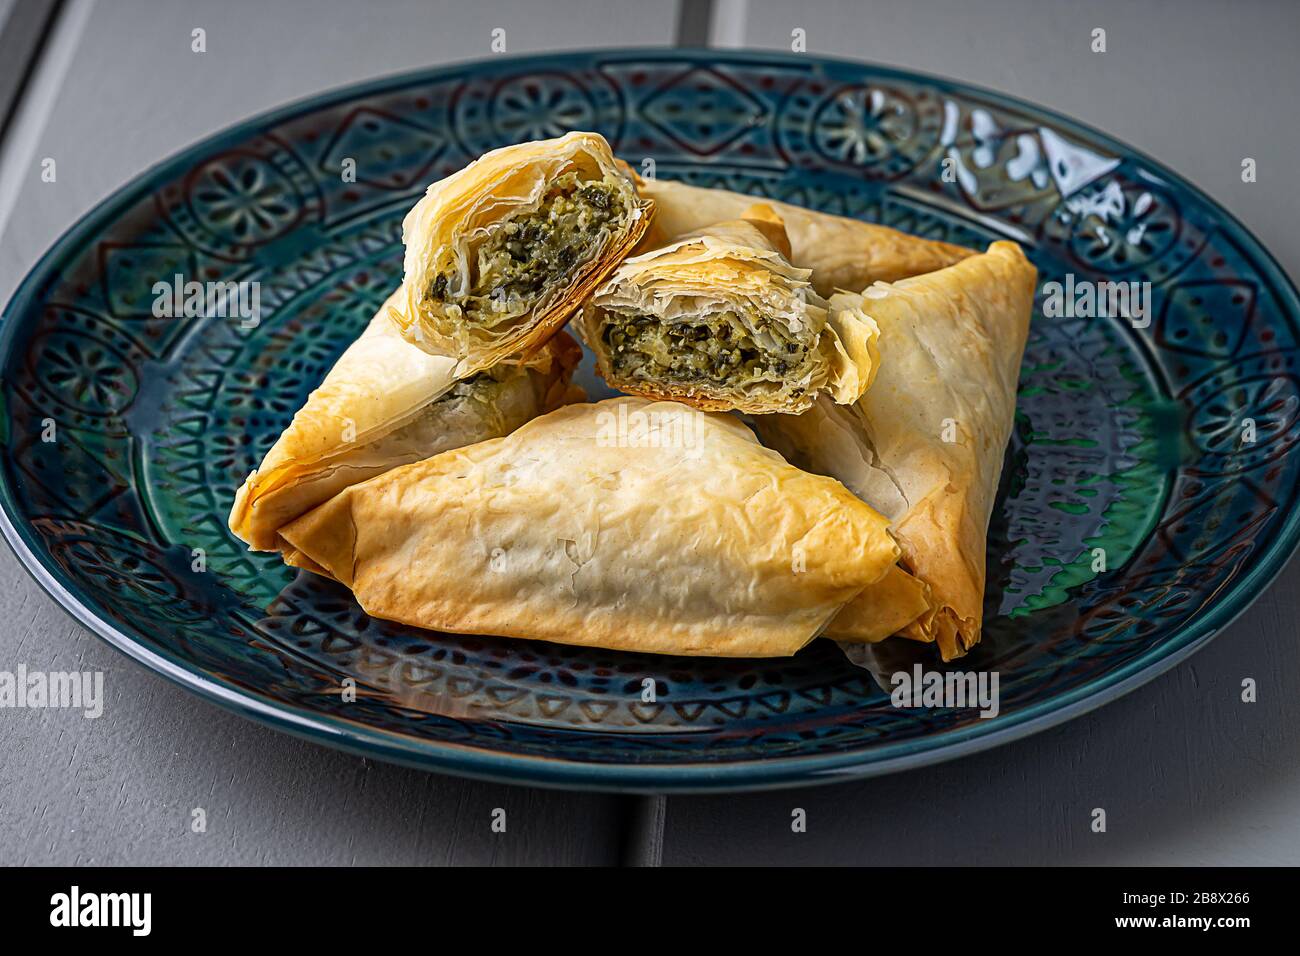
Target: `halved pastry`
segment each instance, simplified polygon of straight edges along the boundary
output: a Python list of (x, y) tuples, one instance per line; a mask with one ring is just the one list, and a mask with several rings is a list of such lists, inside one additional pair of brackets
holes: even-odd
[[(902, 631), (905, 636), (936, 642), (945, 661), (966, 653), (980, 638), (984, 592), (986, 533), (1014, 416), (1019, 369), (1029, 327), (1037, 274), (1016, 243), (1003, 241), (946, 269), (890, 284), (875, 284), (861, 295), (861, 307), (879, 326), (879, 368), (871, 387), (855, 405), (836, 405), (823, 396), (807, 414), (757, 417), (754, 424), (765, 441), (800, 467), (837, 478), (868, 504), (887, 516), (902, 550), (901, 566), (927, 588), (933, 608)], [(878, 633), (874, 606), (851, 602), (827, 628), (827, 636), (849, 641)]]
[(811, 282), (818, 293), (828, 298), (836, 289), (860, 290), (877, 281), (888, 282), (941, 269), (974, 254), (976, 250), (910, 235), (881, 225), (806, 209), (799, 206), (723, 190), (698, 187), (670, 180), (637, 178), (639, 193), (655, 203), (655, 222), (642, 248), (654, 248), (715, 223), (739, 218), (755, 202), (768, 203), (783, 221), (791, 242), (790, 260), (795, 266), (812, 270)]
[(737, 410), (750, 413), (805, 411), (820, 392), (829, 392), (837, 402), (854, 402), (868, 387), (874, 362), (875, 326), (853, 303), (840, 295), (827, 302), (810, 287), (808, 270), (793, 267), (786, 258), (790, 247), (781, 222), (770, 206), (754, 205), (740, 219), (714, 224), (682, 237), (664, 247), (625, 261), (587, 303), (579, 320), (580, 333), (596, 356), (600, 373), (614, 388), (646, 397), (672, 399), (706, 410)]
[(511, 355), (531, 353), (560, 328), (591, 291), (628, 255), (648, 228), (653, 204), (639, 197), (631, 178), (616, 164), (607, 142), (599, 134), (573, 132), (559, 138), (510, 146), (489, 152), (462, 170), (430, 186), (404, 219), (404, 306), (393, 315), (408, 341), (430, 352), (456, 358), (458, 377), (486, 368)]
[(841, 607), (890, 570), (899, 554), (882, 517), (834, 480), (800, 471), (757, 442), (749, 428), (730, 416), (700, 412), (678, 403), (621, 397), (598, 403), (571, 405), (525, 424), (509, 436), (454, 450), (356, 485), (280, 530), (298, 562), (350, 586), (362, 607), (373, 616), (450, 632), (491, 634), (634, 651), (686, 655), (762, 657), (791, 655), (813, 638)]
[(431, 355), (405, 342), (389, 318), (390, 308), (401, 299), (395, 292), (371, 321), (361, 336), (345, 351), (237, 493), (229, 519), (230, 530), (256, 550), (278, 550), (280, 527), (348, 487), (395, 467), (454, 448), (506, 434), (533, 417), (584, 396), (569, 380), (582, 352), (573, 339), (562, 332), (522, 364), (501, 364), (458, 381), (455, 359)]

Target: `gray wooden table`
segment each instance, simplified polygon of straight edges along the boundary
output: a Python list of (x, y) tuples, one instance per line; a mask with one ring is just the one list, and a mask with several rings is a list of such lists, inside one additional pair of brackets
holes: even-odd
[[(1243, 864), (1300, 862), (1300, 650), (1300, 565), (1295, 565), (1207, 649), (1134, 695), (1037, 737), (953, 763), (856, 784), (755, 795), (651, 799), (560, 793), (471, 782), (358, 759), (275, 733), (202, 702), (110, 650), (69, 619), (0, 548), (0, 669), (103, 670), (106, 716), (92, 721), (67, 711), (0, 710), (0, 863), (413, 864), (464, 863), (1018, 863)], [(4, 300), (51, 241), (89, 207), (157, 160), (233, 121), (319, 90), (402, 70), (486, 55), (491, 29), (503, 26), (512, 52), (608, 45), (703, 43), (789, 49), (792, 29), (806, 31), (808, 50), (930, 71), (1024, 96), (1099, 126), (1174, 166), (1239, 215), (1294, 275), (1300, 272), (1300, 201), (1290, 163), (1300, 152), (1295, 106), (1300, 70), (1291, 48), (1300, 27), (1300, 6), (1284, 2), (939, 2), (721, 0), (676, 4), (625, 0), (326, 3), (322, 0), (0, 0), (0, 300)], [(1243, 185), (1238, 172), (1244, 155), (1258, 160), (1259, 182)], [(57, 157), (58, 184), (39, 183), (40, 159)], [(1093, 807), (1107, 809), (1108, 832), (1094, 835), (1088, 825)], [(1241, 678), (1258, 680), (1259, 703), (1239, 702)], [(209, 56), (190, 53), (190, 31), (207, 30)], [(507, 834), (491, 833), (491, 813), (500, 806), (509, 814)], [(1107, 29), (1107, 53), (1090, 52), (1091, 30)], [(791, 810), (807, 810), (808, 832), (791, 833)], [(207, 833), (190, 832), (191, 811), (206, 811)]]

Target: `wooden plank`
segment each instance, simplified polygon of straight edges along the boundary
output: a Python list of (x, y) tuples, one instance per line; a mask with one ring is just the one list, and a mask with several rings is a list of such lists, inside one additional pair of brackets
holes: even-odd
[[(957, 0), (926, 0), (904, 4), (834, 0), (804, 7), (777, 0), (748, 0), (743, 40), (747, 46), (790, 51), (792, 29), (805, 29), (809, 52), (898, 66), (974, 83), (1018, 96), (1082, 120), (1146, 152), (1191, 180), (1238, 216), (1284, 264), (1293, 278), (1300, 274), (1300, 192), (1294, 189), (1293, 158), (1300, 154), (1300, 125), (1292, 121), (1300, 72), (1292, 42), (1300, 28), (1300, 5), (1253, 2), (1227, 4), (1214, 0), (1186, 0), (1177, 4), (1098, 0), (1084, 4), (1060, 0), (1003, 0), (995, 5)], [(1241, 161), (1246, 156), (1258, 160), (1258, 182), (1242, 183)], [(1092, 53), (1092, 30), (1106, 30), (1106, 53)]]
[[(342, 754), (268, 730), (209, 705), (117, 654), (69, 619), (33, 582), (6, 548), (0, 550), (0, 669), (103, 671), (108, 699), (104, 716), (94, 721), (63, 710), (0, 712), (0, 863), (560, 864), (620, 862), (629, 802), (622, 798), (500, 786), (417, 772)], [(168, 154), (239, 119), (323, 89), (421, 66), (489, 56), (490, 30), (505, 28), (509, 52), (672, 42), (676, 23), (674, 7), (623, 0), (555, 0), (546, 4), (402, 0), (327, 8), (306, 0), (169, 2), (69, 0), (35, 82), (46, 83), (22, 125), (23, 141), (4, 143), (0, 180), (18, 182), (7, 223), (0, 219), (0, 300), (4, 300), (46, 247), (91, 204)], [(46, 155), (58, 159), (57, 183), (39, 182), (39, 160)], [(190, 52), (191, 29), (207, 30), (208, 54)], [(194, 808), (206, 810), (207, 833), (192, 833), (189, 825)], [(491, 812), (506, 809), (507, 833), (490, 832)]]
[[(1294, 562), (1258, 603), (1194, 658), (1122, 700), (1042, 735), (956, 762), (865, 782), (768, 794), (672, 798), (666, 815), (664, 864), (720, 863), (1038, 864), (1300, 864), (1300, 741), (1291, 730), (1300, 715), (1300, 562)], [(803, 7), (771, 0), (749, 0), (743, 27), (728, 26), (748, 46), (789, 49), (791, 29), (805, 29), (809, 51), (898, 65), (990, 86), (1075, 115), (1142, 148), (1191, 178), (1243, 219), (1295, 275), (1300, 274), (1300, 198), (1293, 188), (1289, 159), (1300, 153), (1300, 130), (1290, 121), (1300, 77), (1290, 41), (1300, 30), (1300, 7), (1276, 4), (1133, 4), (1115, 0), (1085, 4), (1023, 0), (992, 5), (946, 0), (901, 4), (835, 2)], [(1240, 181), (1240, 159), (1249, 154), (1269, 173), (1250, 185)], [(1107, 28), (1108, 54), (1091, 54), (1089, 42), (1094, 27)], [(1259, 703), (1241, 702), (1241, 681), (1250, 676), (1260, 683)], [(1094, 834), (1088, 824), (1095, 807), (1107, 809), (1108, 833)], [(791, 812), (807, 810), (808, 832), (791, 832)]]
[(709, 34), (714, 14), (714, 0), (683, 0), (678, 6), (678, 14), (676, 32), (676, 45), (686, 47), (700, 47), (707, 46), (709, 42)]
[[(709, 864), (1047, 865), (1293, 865), (1300, 863), (1300, 824), (1293, 810), (1300, 796), (1300, 740), (1290, 730), (1300, 718), (1300, 652), (1295, 641), (1300, 562), (1293, 562), (1277, 585), (1227, 631), (1183, 665), (1115, 703), (1040, 735), (954, 762), (867, 781), (793, 791), (717, 797), (673, 797), (667, 814), (663, 860), (666, 865)], [(1241, 681), (1248, 676), (1259, 682), (1259, 703), (1241, 702)], [(807, 812), (807, 833), (791, 832), (791, 813), (798, 807)], [(1106, 809), (1107, 833), (1093, 833), (1090, 827), (1094, 808)]]
[[(0, 863), (12, 865), (290, 865), (613, 864), (619, 861), (624, 810), (618, 798), (497, 785), (432, 774), (356, 757), (264, 728), (202, 700), (113, 651), (53, 605), (4, 548), (0, 552), (0, 669), (12, 671), (20, 662), (31, 671), (98, 671), (104, 674), (104, 716), (90, 720), (76, 710), (0, 710)], [(492, 814), (505, 810), (506, 833), (492, 832)], [(206, 832), (192, 832), (196, 809), (206, 817)]]
[[(69, 0), (64, 22), (89, 9), (66, 56), (66, 76), (22, 155), (8, 150), (0, 170), (0, 189), (8, 180), (22, 185), (7, 223), (0, 218), (0, 301), (6, 301), (22, 276), (51, 242), (90, 206), (158, 160), (226, 126), (260, 112), (321, 91), (398, 72), (492, 56), (492, 29), (505, 29), (507, 53), (610, 46), (671, 44), (676, 30), (676, 6), (623, 0), (559, 0), (530, 4), (491, 0), (463, 3), (452, 0), (385, 0), (357, 6), (341, 2), (335, 12), (312, 0), (276, 0), (275, 4), (240, 0), (192, 0), (162, 4), (152, 0)], [(49, 156), (58, 161), (58, 183), (40, 183), (40, 159)], [(206, 29), (207, 53), (191, 52), (191, 30)]]
[(57, 0), (29, 0), (21, 3), (16, 0), (0, 0), (0, 138), (2, 138), (14, 106), (22, 91), (58, 5)]

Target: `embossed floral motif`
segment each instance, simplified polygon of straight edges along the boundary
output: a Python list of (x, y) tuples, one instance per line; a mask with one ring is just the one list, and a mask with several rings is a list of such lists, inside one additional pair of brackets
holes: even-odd
[(189, 189), (195, 218), (212, 232), (241, 245), (249, 245), (266, 242), (287, 231), (299, 215), (301, 206), (290, 179), (257, 157), (247, 154), (231, 154), (201, 167)]
[(571, 81), (559, 76), (545, 75), (523, 77), (505, 84), (500, 89), (494, 101), (494, 118), (496, 127), (517, 142), (556, 137), (572, 130), (587, 128), (592, 112), (591, 103), (580, 88)]
[(116, 413), (130, 405), (138, 389), (138, 377), (135, 370), (122, 355), (102, 342), (84, 335), (64, 333), (50, 336), (44, 340), (41, 354), (42, 378), (46, 392), (51, 393), (71, 407), (94, 414)]
[(1288, 376), (1268, 376), (1240, 382), (1215, 395), (1195, 411), (1192, 424), (1192, 432), (1199, 446), (1210, 452), (1221, 453), (1245, 452), (1293, 434), (1300, 416), (1300, 391), (1296, 380)]
[(1138, 268), (1161, 256), (1178, 238), (1179, 215), (1171, 202), (1157, 192), (1134, 185), (1124, 186), (1113, 178), (1101, 185), (1084, 191), (1066, 201), (1065, 207), (1073, 218), (1071, 250), (1083, 262), (1103, 272), (1120, 272)]
[(62, 558), (78, 567), (89, 580), (117, 599), (148, 606), (160, 602), (173, 603), (181, 597), (181, 589), (172, 577), (139, 554), (126, 548), (88, 540), (76, 540), (60, 547)]
[(843, 91), (827, 102), (818, 114), (814, 134), (814, 141), (821, 152), (840, 161), (861, 165), (874, 165), (883, 161), (912, 136), (916, 126), (914, 113), (909, 103), (890, 91), (879, 87), (867, 87)]

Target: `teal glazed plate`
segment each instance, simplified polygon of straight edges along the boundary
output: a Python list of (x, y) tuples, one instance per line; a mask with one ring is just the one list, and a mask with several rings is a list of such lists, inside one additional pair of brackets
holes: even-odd
[[(83, 624), (133, 658), (225, 707), (312, 740), (423, 768), (542, 785), (629, 790), (725, 790), (828, 782), (934, 763), (1028, 735), (1119, 697), (1190, 655), (1240, 612), (1278, 572), (1298, 542), (1300, 300), (1278, 264), (1232, 216), (1169, 169), (1093, 129), (1018, 100), (938, 78), (804, 55), (659, 49), (508, 58), (411, 74), (319, 96), (226, 130), (149, 170), (83, 218), (47, 252), (5, 309), (0, 337), (0, 398), (4, 405), (0, 488), (5, 536), (38, 581)], [(401, 275), (400, 219), (426, 186), (493, 148), (579, 129), (600, 131), (634, 167), (653, 158), (656, 175), (771, 197), (971, 247), (1014, 238), (1040, 269), (1040, 291), (1021, 377), (1017, 418), (990, 531), (985, 639), (957, 668), (998, 671), (1001, 713), (989, 720), (966, 708), (896, 709), (876, 680), (899, 666), (941, 667), (925, 647), (883, 645), (870, 670), (851, 665), (833, 643), (818, 640), (790, 660), (726, 660), (660, 657), (410, 629), (366, 617), (345, 589), (246, 549), (225, 528), (234, 491)], [(260, 282), (260, 323), (226, 317), (154, 318), (154, 286), (179, 274), (188, 280)], [(1151, 293), (1141, 321), (1062, 314), (1043, 289), (1120, 281)], [(354, 159), (355, 182), (339, 174)]]

